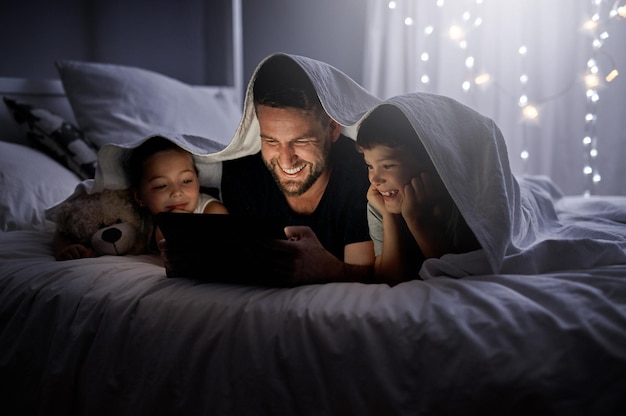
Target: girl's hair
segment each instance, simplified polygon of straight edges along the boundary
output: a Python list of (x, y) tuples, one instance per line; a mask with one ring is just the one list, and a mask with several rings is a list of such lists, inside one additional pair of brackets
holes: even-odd
[(192, 156), (186, 151), (170, 140), (162, 136), (156, 136), (149, 139), (133, 150), (130, 156), (126, 161), (125, 168), (131, 187), (138, 188), (140, 187), (144, 168), (144, 164), (149, 157), (161, 151), (173, 150), (188, 154), (192, 160), (192, 162), (197, 175), (198, 171)]

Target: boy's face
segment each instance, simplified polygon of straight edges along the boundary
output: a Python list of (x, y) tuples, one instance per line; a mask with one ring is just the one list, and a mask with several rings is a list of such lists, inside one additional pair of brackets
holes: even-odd
[(405, 198), (404, 191), (405, 186), (410, 183), (412, 178), (419, 176), (422, 172), (427, 172), (433, 175), (437, 175), (436, 171), (428, 155), (424, 154), (417, 158), (404, 146), (395, 147), (395, 148), (381, 145), (377, 145), (369, 149), (362, 149), (365, 162), (368, 168), (368, 175), (370, 183), (373, 185), (381, 196), (387, 211), (391, 213), (397, 214), (401, 213), (402, 204)]
[(145, 207), (153, 214), (160, 212), (193, 212), (198, 204), (199, 196), (199, 181), (193, 163), (191, 155), (185, 152), (173, 150), (166, 150), (158, 152), (146, 159), (140, 187), (135, 193), (135, 198), (139, 204)]

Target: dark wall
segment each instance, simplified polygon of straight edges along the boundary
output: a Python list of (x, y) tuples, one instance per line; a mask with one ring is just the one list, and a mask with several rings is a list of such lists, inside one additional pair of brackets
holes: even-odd
[[(137, 66), (163, 73), (192, 84), (232, 84), (230, 21), (230, 0), (27, 0), (3, 0), (0, 9), (0, 77), (56, 78), (55, 59), (70, 59), (113, 63)], [(330, 63), (360, 82), (363, 47), (365, 9), (362, 0), (242, 0), (243, 44), (243, 85), (245, 86), (255, 67), (262, 58), (273, 52), (286, 52), (304, 55)]]
[(302, 55), (327, 62), (341, 70), (361, 84), (365, 34), (365, 0), (242, 0), (242, 14), (244, 41), (244, 77), (247, 81), (261, 59), (273, 52), (284, 52)]

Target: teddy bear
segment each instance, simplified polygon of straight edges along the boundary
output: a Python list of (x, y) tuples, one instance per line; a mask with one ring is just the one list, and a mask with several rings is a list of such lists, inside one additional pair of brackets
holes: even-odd
[(56, 219), (57, 231), (86, 246), (91, 247), (97, 256), (108, 255), (140, 254), (145, 251), (147, 240), (143, 225), (142, 217), (134, 205), (131, 194), (127, 189), (117, 190), (106, 189), (100, 192), (90, 193), (84, 192), (73, 198), (69, 198), (60, 205), (56, 213)]

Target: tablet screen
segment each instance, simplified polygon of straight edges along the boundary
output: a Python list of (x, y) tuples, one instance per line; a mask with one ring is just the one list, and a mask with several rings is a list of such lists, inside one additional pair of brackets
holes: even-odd
[[(223, 244), (236, 243), (244, 239), (249, 240), (278, 239), (285, 238), (283, 223), (279, 217), (263, 216), (250, 216), (227, 214), (198, 214), (164, 212), (156, 214), (156, 221), (169, 245), (176, 245), (181, 244), (186, 247), (192, 245), (207, 245), (206, 240)], [(211, 247), (215, 246), (211, 242)]]

